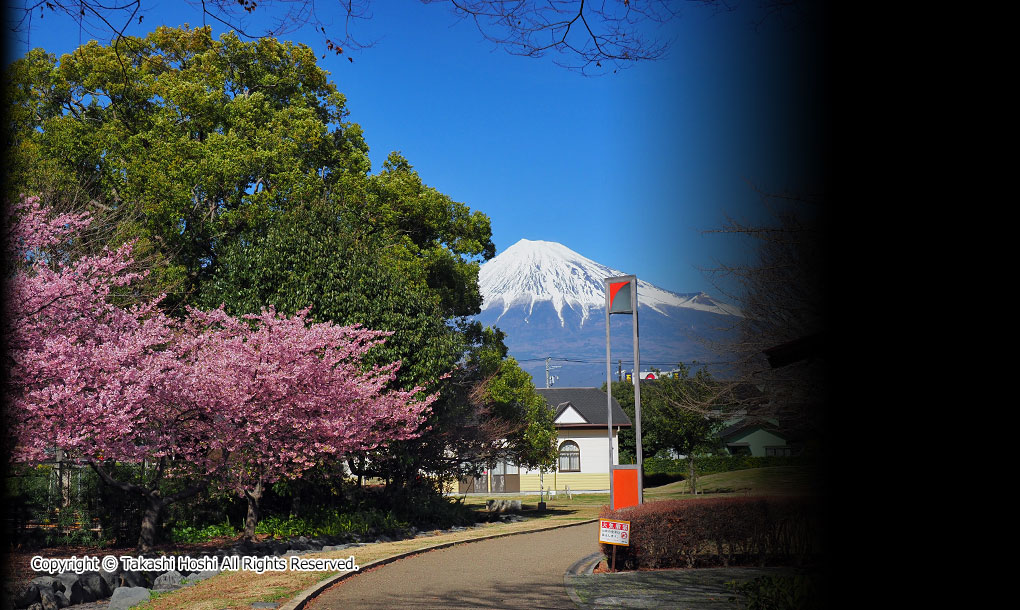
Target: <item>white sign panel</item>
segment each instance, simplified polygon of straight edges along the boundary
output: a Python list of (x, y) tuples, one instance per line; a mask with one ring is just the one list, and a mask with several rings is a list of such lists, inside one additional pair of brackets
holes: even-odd
[(599, 542), (604, 543), (618, 545), (629, 545), (630, 521), (620, 521), (604, 519), (600, 519), (600, 525)]

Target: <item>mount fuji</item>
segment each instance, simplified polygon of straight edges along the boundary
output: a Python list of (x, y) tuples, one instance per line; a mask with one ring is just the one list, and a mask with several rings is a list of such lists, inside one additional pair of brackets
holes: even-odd
[[(587, 258), (558, 243), (522, 239), (480, 267), (479, 284), (483, 300), (482, 311), (475, 318), (484, 324), (500, 328), (507, 334), (506, 343), (511, 353), (533, 377), (537, 387), (545, 387), (545, 358), (551, 358), (558, 387), (598, 386), (605, 381), (606, 368), (604, 279), (625, 273)], [(703, 292), (682, 294), (660, 288), (638, 278), (638, 310), (642, 371), (654, 367), (667, 371), (679, 362), (710, 361), (713, 357), (703, 340), (717, 341), (732, 330), (741, 317), (740, 309), (714, 299)], [(632, 321), (629, 315), (614, 315), (611, 321), (612, 370), (615, 377), (620, 366), (628, 373), (633, 365)]]

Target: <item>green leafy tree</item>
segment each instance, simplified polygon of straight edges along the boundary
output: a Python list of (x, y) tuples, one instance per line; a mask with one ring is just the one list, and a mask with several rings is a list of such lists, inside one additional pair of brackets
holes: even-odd
[(38, 48), (12, 63), (7, 70), (6, 104), (10, 110), (7, 160), (9, 196), (21, 191), (85, 189), (84, 195), (112, 209), (131, 208), (130, 223), (121, 226), (117, 239), (141, 237), (141, 249), (156, 252), (154, 280), (171, 293), (168, 306), (190, 301), (200, 285), (218, 269), (222, 246), (243, 230), (298, 202), (325, 195), (346, 175), (365, 176), (371, 167), (359, 125), (347, 122), (346, 100), (316, 63), (314, 53), (307, 47), (266, 38), (244, 43), (233, 32), (213, 40), (210, 28), (159, 28), (144, 38), (123, 37), (116, 45), (103, 46), (93, 41), (58, 59)]
[[(266, 303), (286, 312), (312, 305), (312, 317), (348, 324), (355, 323), (395, 333), (375, 353), (381, 362), (401, 360), (400, 379), (407, 384), (430, 384), (441, 393), (427, 424), (429, 431), (416, 439), (391, 444), (383, 451), (348, 456), (349, 467), (361, 479), (369, 475), (385, 479), (390, 490), (427, 485), (459, 476), (465, 461), (491, 460), (504, 455), (523, 465), (549, 463), (554, 432), (550, 416), (527, 375), (507, 356), (502, 334), (466, 319), (479, 311), (481, 300), (477, 285), (478, 261), (494, 255), (488, 218), (425, 185), (407, 160), (394, 152), (378, 175), (362, 178), (350, 175), (339, 181), (328, 197), (271, 215), (241, 233), (221, 251), (219, 268), (201, 288), (200, 303), (208, 308), (225, 302), (228, 312), (250, 311)], [(436, 385), (435, 380), (448, 372), (449, 377)]]
[(695, 466), (695, 454), (717, 448), (719, 444), (717, 433), (721, 426), (722, 411), (712, 404), (718, 392), (710, 374), (704, 368), (691, 375), (689, 367), (680, 364), (675, 375), (666, 375), (649, 385), (648, 418), (653, 434), (651, 438), (653, 445), (661, 449), (667, 449), (687, 457), (689, 470), (689, 488), (692, 493), (697, 493), (697, 474)]
[[(635, 415), (634, 387), (632, 382), (626, 381), (612, 382), (612, 395), (619, 403), (633, 424), (636, 420)], [(619, 454), (620, 463), (630, 463), (635, 462), (636, 450), (636, 434), (635, 427), (620, 429), (618, 434)], [(643, 453), (647, 456), (654, 455), (654, 452), (649, 450), (648, 441), (648, 432), (647, 424), (642, 421)], [(646, 404), (647, 399), (643, 393), (642, 398), (642, 405)], [(602, 384), (602, 391), (606, 390), (606, 384)]]
[(418, 438), (392, 445), (385, 451), (368, 456), (371, 474), (385, 478), (395, 494), (415, 494), (425, 487), (436, 489), (445, 482), (468, 475), (477, 475), (480, 468), (497, 462), (510, 461), (526, 468), (551, 467), (555, 461), (555, 429), (549, 409), (535, 390), (530, 377), (507, 353), (503, 332), (472, 322), (461, 325), (462, 336), (468, 347), (465, 356), (452, 371), (432, 408), (432, 415), (428, 422), (429, 431)]
[[(361, 325), (393, 334), (366, 358), (367, 365), (400, 360), (399, 386), (420, 385), (441, 393), (422, 437), (394, 444), (368, 458), (373, 469), (398, 489), (420, 479), (423, 473), (456, 474), (449, 455), (493, 443), (497, 430), (517, 433), (522, 460), (541, 460), (539, 437), (550, 429), (512, 364), (505, 364), (503, 338), (466, 319), (479, 311), (478, 264), (494, 255), (489, 218), (423, 183), (406, 157), (391, 153), (378, 174), (372, 175), (359, 125), (347, 121), (345, 100), (305, 46), (265, 39), (245, 43), (232, 33), (213, 40), (208, 29), (160, 28), (144, 38), (125, 37), (106, 47), (94, 42), (58, 59), (37, 49), (8, 67), (10, 192), (71, 191), (110, 210), (108, 239), (138, 238), (138, 250), (150, 253), (154, 291), (170, 291), (166, 306), (224, 307), (232, 315), (255, 313), (268, 306), (288, 315), (310, 306), (313, 321)], [(478, 388), (494, 374), (497, 397), (478, 400)]]
[(481, 296), (477, 285), (478, 259), (487, 260), (495, 256), (495, 247), (491, 240), (491, 225), (488, 217), (424, 184), (407, 159), (395, 152), (389, 155), (380, 173), (371, 177), (368, 184), (368, 198), (359, 205), (362, 226), (369, 232), (385, 234), (398, 256), (403, 256), (418, 269), (413, 270), (440, 299), (440, 306), (444, 317), (460, 317), (478, 314), (481, 306)]
[[(700, 369), (692, 374), (689, 367), (681, 363), (674, 374), (659, 374), (654, 381), (643, 382), (641, 387), (642, 409), (642, 450), (645, 457), (670, 452), (687, 457), (691, 492), (696, 493), (696, 472), (694, 459), (697, 453), (713, 450), (718, 447), (717, 433), (725, 416), (727, 403), (720, 390), (726, 386), (717, 382), (706, 369)], [(635, 419), (634, 386), (632, 382), (613, 382), (612, 393), (633, 423)], [(634, 459), (636, 452), (635, 428), (620, 431), (619, 439), (621, 460)]]
[(286, 313), (310, 306), (314, 320), (353, 324), (394, 333), (375, 351), (369, 361), (402, 360), (400, 379), (406, 384), (431, 383), (452, 369), (463, 353), (463, 340), (442, 314), (440, 297), (433, 293), (409, 253), (398, 249), (380, 232), (366, 234), (341, 207), (324, 203), (313, 203), (282, 212), (245, 231), (222, 249), (220, 266), (199, 289), (198, 302), (205, 308), (223, 304), (230, 313), (249, 313), (269, 304)]
[(537, 393), (529, 373), (523, 370), (513, 357), (500, 361), (497, 369), (482, 385), (485, 403), (490, 410), (490, 417), (505, 423), (508, 429), (501, 443), (503, 451), (512, 461), (522, 467), (533, 469), (554, 467), (557, 455), (555, 443), (556, 435), (552, 412), (543, 397)]

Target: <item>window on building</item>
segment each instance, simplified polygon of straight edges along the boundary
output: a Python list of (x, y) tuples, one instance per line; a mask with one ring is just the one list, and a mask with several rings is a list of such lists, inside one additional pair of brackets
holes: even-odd
[(579, 447), (574, 441), (564, 441), (559, 448), (559, 471), (564, 472), (580, 472), (580, 454)]
[(793, 456), (792, 447), (786, 446), (775, 446), (773, 447), (766, 447), (765, 450), (766, 456)]
[(746, 443), (732, 443), (727, 446), (729, 451), (731, 455), (750, 455), (752, 454), (750, 446)]

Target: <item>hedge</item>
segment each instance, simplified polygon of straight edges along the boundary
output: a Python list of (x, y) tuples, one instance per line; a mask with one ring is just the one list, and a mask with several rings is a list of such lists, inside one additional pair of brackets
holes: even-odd
[[(605, 505), (599, 513), (602, 518), (630, 521), (630, 546), (617, 546), (616, 564), (618, 569), (683, 568), (730, 566), (810, 566), (820, 554), (821, 532), (815, 503), (808, 498), (794, 497), (786, 498), (745, 496), (737, 497), (659, 501), (612, 511)], [(602, 550), (608, 558), (612, 554), (614, 545), (602, 544)]]

